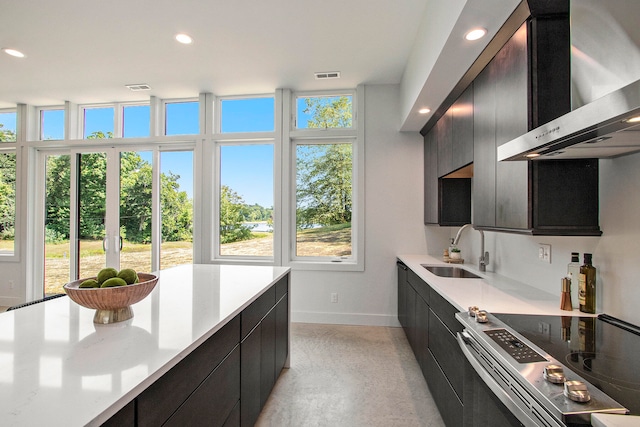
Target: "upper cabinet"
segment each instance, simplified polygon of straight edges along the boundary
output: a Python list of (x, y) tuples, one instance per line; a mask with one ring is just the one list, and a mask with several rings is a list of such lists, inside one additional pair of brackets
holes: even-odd
[[(569, 24), (568, 1), (550, 2), (529, 0), (531, 16), (511, 36), (507, 36), (493, 58), (484, 60), (486, 64), (468, 87), (425, 135), (425, 222), (446, 225), (443, 217), (448, 203), (456, 211), (470, 201), (462, 201), (463, 192), (446, 189), (450, 177), (463, 176), (459, 172), (472, 172), (473, 192), (469, 194), (473, 204), (473, 223), (475, 227), (488, 230), (547, 235), (601, 235), (598, 220), (598, 161), (593, 159), (547, 161), (497, 162), (497, 147), (569, 111), (571, 98)], [(438, 206), (438, 218), (434, 206)], [(438, 186), (434, 184), (437, 174)]]
[(547, 18), (533, 17), (518, 30), (477, 77), (474, 82), (474, 160), (473, 223), (477, 228), (545, 235), (601, 235), (598, 223), (598, 161), (591, 159), (549, 161), (545, 164), (530, 161), (514, 162), (496, 162), (497, 147), (537, 126), (562, 114), (570, 109), (570, 63), (563, 58), (568, 58), (568, 15)]
[(424, 137), (424, 147), (425, 161), (424, 165), (425, 189), (425, 224), (435, 224), (451, 226), (458, 226), (471, 222), (471, 170), (463, 168), (473, 163), (473, 90), (471, 85), (443, 115), (436, 124)]

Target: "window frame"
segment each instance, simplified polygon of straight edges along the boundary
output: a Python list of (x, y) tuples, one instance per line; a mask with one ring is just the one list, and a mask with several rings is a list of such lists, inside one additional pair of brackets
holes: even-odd
[[(365, 226), (364, 203), (365, 185), (364, 181), (365, 149), (364, 121), (357, 111), (363, 111), (365, 94), (364, 86), (360, 85), (353, 91), (340, 90), (316, 92), (291, 92), (284, 116), (291, 118), (289, 126), (284, 126), (283, 141), (287, 140), (283, 175), (288, 177), (287, 193), (284, 199), (288, 205), (283, 220), (284, 227), (283, 248), (283, 264), (297, 270), (358, 271), (364, 271), (364, 259), (365, 243), (364, 234)], [(352, 141), (352, 232), (352, 253), (350, 259), (338, 259), (334, 257), (296, 257), (296, 148), (299, 142), (343, 142), (347, 140)], [(352, 128), (317, 128), (295, 129), (297, 99), (301, 96), (317, 95), (326, 96), (338, 96), (348, 94), (352, 96)]]
[[(232, 138), (237, 136), (241, 138), (245, 135), (271, 134), (275, 132), (277, 127), (277, 101), (275, 92), (270, 94), (240, 95), (217, 97), (214, 109), (214, 132), (217, 134)], [(260, 98), (272, 98), (274, 102), (274, 130), (272, 131), (265, 130), (232, 132), (222, 132), (222, 103), (227, 100), (256, 99)]]
[[(172, 137), (195, 138), (204, 133), (203, 128), (203, 124), (201, 119), (203, 110), (206, 108), (203, 102), (197, 97), (184, 98), (162, 99), (161, 102), (161, 111), (159, 127), (161, 136)], [(179, 103), (194, 103), (198, 104), (198, 132), (189, 134), (175, 134), (167, 135), (167, 104), (177, 104)]]
[[(277, 159), (276, 154), (277, 152), (275, 139), (251, 139), (239, 138), (232, 140), (218, 140), (213, 142), (215, 148), (214, 163), (211, 169), (215, 171), (213, 179), (213, 197), (211, 206), (213, 229), (211, 247), (212, 261), (216, 262), (241, 263), (274, 264), (279, 257), (278, 244), (278, 239), (281, 234), (276, 226), (276, 220), (278, 213), (277, 205), (278, 205), (276, 186), (277, 175), (276, 172)], [(222, 158), (221, 153), (221, 147), (226, 146), (266, 145), (270, 143), (273, 147), (273, 169), (274, 173), (273, 180), (274, 189), (273, 212), (274, 219), (273, 232), (273, 251), (271, 256), (228, 255), (222, 255), (220, 252), (221, 237), (220, 236), (220, 210)]]
[[(38, 141), (63, 141), (67, 139), (65, 122), (66, 118), (67, 111), (64, 105), (59, 105), (55, 106), (37, 107), (37, 116), (38, 120), (37, 129)], [(63, 111), (64, 116), (63, 123), (63, 135), (62, 139), (53, 139), (49, 140), (43, 138), (43, 113), (46, 111)]]

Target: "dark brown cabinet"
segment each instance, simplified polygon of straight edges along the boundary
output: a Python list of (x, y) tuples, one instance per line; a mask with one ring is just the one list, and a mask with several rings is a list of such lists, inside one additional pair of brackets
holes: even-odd
[(398, 318), (403, 328), (441, 415), (447, 426), (457, 426), (462, 425), (465, 407), (463, 403), (464, 387), (464, 357), (456, 341), (455, 333), (463, 329), (454, 316), (458, 310), (435, 291), (415, 273), (406, 267), (402, 262), (398, 262), (398, 293), (399, 299)]
[(471, 219), (471, 181), (469, 172), (448, 176), (473, 162), (473, 94), (471, 86), (461, 96), (447, 112), (440, 118), (436, 124), (424, 137), (424, 224), (436, 224), (446, 226), (456, 226), (469, 223)]
[(473, 85), (470, 85), (454, 103), (450, 109), (452, 118), (452, 135), (451, 172), (455, 171), (470, 164), (474, 161), (473, 130), (474, 123), (473, 120)]
[(551, 18), (534, 16), (519, 29), (474, 80), (474, 160), (473, 223), (477, 228), (543, 235), (600, 235), (598, 216), (598, 161), (593, 159), (497, 162), (497, 147), (568, 111), (569, 90), (568, 63), (563, 63), (561, 53), (565, 52), (568, 59), (568, 17), (561, 14)]
[(239, 375), (234, 377), (234, 372), (239, 373), (238, 351), (234, 357), (228, 357), (237, 348), (240, 336), (240, 315), (236, 317), (181, 361), (173, 368), (157, 380), (137, 397), (138, 427), (163, 425), (172, 418), (175, 422), (186, 416), (185, 409), (197, 407), (207, 395), (212, 382), (222, 380), (228, 392), (213, 403), (206, 403), (207, 409), (215, 408), (215, 418), (219, 423), (215, 424), (210, 418), (203, 415), (201, 419), (204, 424), (221, 426), (240, 397)]
[(253, 426), (288, 358), (289, 352), (289, 306), (288, 302), (289, 280), (288, 274), (274, 284), (239, 314), (136, 397), (136, 398), (103, 424), (107, 426), (171, 426), (175, 425), (236, 427), (242, 425)]
[(243, 335), (240, 347), (241, 358), (240, 363), (240, 387), (241, 391), (240, 408), (240, 418), (242, 426), (253, 426), (266, 402), (271, 391), (286, 362), (288, 351), (288, 283), (286, 278), (266, 292), (243, 311)]

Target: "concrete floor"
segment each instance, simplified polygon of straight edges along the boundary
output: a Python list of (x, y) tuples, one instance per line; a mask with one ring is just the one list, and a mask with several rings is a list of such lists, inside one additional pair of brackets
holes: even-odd
[(402, 328), (309, 324), (293, 323), (291, 327), (291, 368), (284, 370), (277, 382), (257, 422), (257, 427), (274, 426), (347, 426), (351, 427), (368, 426), (418, 426), (439, 427), (444, 425), (406, 338)]

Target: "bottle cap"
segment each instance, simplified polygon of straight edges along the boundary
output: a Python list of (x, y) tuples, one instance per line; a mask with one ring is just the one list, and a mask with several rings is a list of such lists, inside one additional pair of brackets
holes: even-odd
[(587, 263), (591, 263), (592, 261), (592, 254), (590, 253), (584, 253), (584, 262)]
[(579, 262), (579, 253), (577, 252), (572, 252), (571, 255), (571, 262)]

